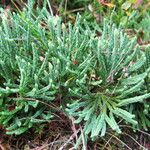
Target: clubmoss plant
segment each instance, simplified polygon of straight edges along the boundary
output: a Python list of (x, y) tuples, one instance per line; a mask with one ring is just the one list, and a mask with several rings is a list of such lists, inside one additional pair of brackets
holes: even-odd
[[(75, 118), (75, 122), (84, 125), (84, 132), (86, 135), (91, 134), (92, 139), (100, 135), (104, 136), (108, 127), (120, 133), (119, 122), (123, 120), (127, 123), (137, 125), (138, 121), (135, 115), (129, 109), (129, 105), (135, 108), (135, 104), (145, 100), (150, 97), (150, 93), (148, 89), (142, 90), (149, 73), (149, 66), (143, 71), (141, 71), (147, 60), (146, 54), (137, 46), (136, 39), (130, 39), (119, 29), (109, 21), (105, 21), (102, 30), (97, 25), (95, 29), (89, 27), (86, 21), (81, 22), (81, 17), (78, 15), (74, 24), (68, 23), (64, 24), (59, 17), (51, 16), (45, 8), (41, 9), (37, 9), (36, 13), (32, 11), (32, 6), (19, 13), (9, 13), (9, 17), (1, 13), (2, 24), (0, 26), (0, 104), (0, 122), (6, 129), (8, 134), (20, 134), (35, 126), (35, 125), (51, 121), (58, 109), (67, 115)], [(57, 107), (47, 108), (46, 105), (51, 106)], [(97, 29), (101, 34), (97, 35)]]

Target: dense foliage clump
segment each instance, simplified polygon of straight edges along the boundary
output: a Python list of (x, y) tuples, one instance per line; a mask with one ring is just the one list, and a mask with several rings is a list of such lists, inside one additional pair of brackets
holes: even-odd
[(99, 136), (104, 136), (109, 127), (121, 134), (121, 130), (119, 126), (120, 122), (128, 123), (132, 124), (136, 127), (142, 127), (146, 130), (150, 125), (150, 120), (149, 116), (150, 110), (149, 104), (150, 92), (150, 48), (148, 47), (142, 51), (137, 43), (136, 38), (129, 38), (121, 29), (116, 27), (111, 21), (105, 20), (102, 29), (96, 23), (93, 28), (89, 26), (87, 22), (78, 15), (74, 24), (68, 23), (64, 24), (59, 17), (51, 16), (45, 8), (37, 10), (34, 15), (31, 7), (19, 13), (12, 13), (8, 12), (8, 14), (1, 12), (0, 39), (0, 124), (4, 126), (7, 134), (20, 134), (37, 125), (49, 122), (55, 118), (55, 115), (59, 110), (69, 117), (74, 118), (75, 122), (84, 125), (84, 132), (86, 136), (90, 135), (92, 139)]

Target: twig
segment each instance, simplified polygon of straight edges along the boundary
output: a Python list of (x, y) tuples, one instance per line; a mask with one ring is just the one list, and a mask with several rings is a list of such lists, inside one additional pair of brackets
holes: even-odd
[(32, 101), (38, 101), (40, 103), (45, 105), (58, 111), (61, 111), (58, 107), (51, 103), (51, 105), (38, 99), (30, 98), (23, 98), (19, 97), (15, 98), (16, 97), (10, 97), (10, 98), (18, 100), (23, 99), (23, 100)]
[(140, 146), (140, 149), (142, 146), (143, 149), (147, 149), (145, 147), (138, 142), (130, 135), (124, 132), (122, 133), (130, 137), (136, 144)]
[(109, 143), (113, 137), (112, 135), (103, 147), (102, 150), (104, 150)]
[[(73, 133), (70, 137), (66, 142), (67, 143), (65, 143), (57, 150), (63, 150), (65, 148), (68, 143), (70, 143), (70, 141), (72, 141), (75, 137), (76, 133)], [(80, 130), (79, 128), (77, 131), (77, 134)]]
[(44, 145), (43, 146), (31, 149), (32, 150), (42, 150), (46, 147), (51, 145), (55, 143), (61, 143), (63, 141), (61, 140), (57, 140), (59, 141), (55, 141), (48, 144)]
[(76, 8), (78, 9), (74, 9), (66, 12), (67, 14), (76, 12), (80, 11), (84, 11), (86, 9), (84, 8)]
[[(60, 136), (60, 132), (56, 137), (53, 142), (57, 141), (55, 140)], [(50, 150), (51, 150), (54, 144), (55, 143), (51, 144)]]
[(74, 134), (75, 132), (75, 134), (76, 142), (78, 138), (77, 133), (76, 127), (74, 123), (74, 120), (76, 120), (72, 117), (70, 117), (72, 123), (72, 127), (71, 127), (73, 131)]
[(124, 142), (114, 135), (108, 132), (105, 132), (110, 135), (116, 139), (124, 145), (130, 150), (132, 150), (132, 148), (131, 148), (125, 143)]
[(139, 129), (137, 129), (133, 127), (126, 125), (121, 125), (118, 127), (125, 127), (133, 129), (138, 131), (150, 137), (150, 134)]
[[(56, 110), (63, 113), (64, 114), (61, 109), (58, 108), (58, 107), (51, 103), (51, 105), (40, 100), (32, 98), (22, 98), (18, 97), (20, 98), (16, 97), (18, 98), (10, 97), (8, 98), (10, 98), (18, 100), (23, 99), (29, 101), (38, 101), (38, 102), (47, 106), (54, 109), (55, 110)], [(54, 113), (52, 114), (54, 115), (60, 119), (62, 120), (62, 118), (61, 117)]]

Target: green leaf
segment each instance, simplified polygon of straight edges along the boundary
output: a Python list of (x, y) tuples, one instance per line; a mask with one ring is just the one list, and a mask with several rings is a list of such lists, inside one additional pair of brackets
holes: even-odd
[(143, 100), (149, 98), (150, 97), (150, 93), (146, 94), (140, 96), (136, 96), (134, 97), (121, 100), (122, 101), (118, 103), (117, 106), (123, 106), (128, 105), (132, 103), (142, 102)]
[(97, 121), (96, 123), (95, 121), (95, 129), (93, 126), (93, 132), (91, 136), (92, 137), (98, 136), (103, 127), (105, 120), (105, 115), (103, 112), (102, 114), (98, 116)]
[(28, 130), (28, 127), (21, 127), (12, 131), (8, 131), (5, 133), (9, 135), (12, 134), (19, 135), (23, 133), (27, 130)]

